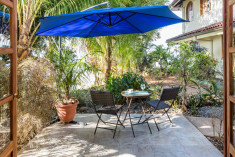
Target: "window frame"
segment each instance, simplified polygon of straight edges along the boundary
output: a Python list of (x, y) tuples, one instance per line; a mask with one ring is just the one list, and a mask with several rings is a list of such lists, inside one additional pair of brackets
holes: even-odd
[[(212, 7), (211, 6), (211, 0), (200, 0), (200, 14), (201, 16), (205, 14), (210, 12)], [(208, 11), (205, 11), (205, 5), (209, 5), (207, 7)], [(205, 3), (209, 3), (210, 4), (205, 4)]]
[[(193, 11), (193, 2), (192, 1), (188, 2), (187, 6), (186, 6), (186, 20), (190, 21), (193, 20), (193, 16), (194, 16), (193, 14), (194, 14), (194, 11)], [(192, 14), (190, 18), (190, 11), (192, 11)], [(189, 10), (190, 8), (191, 10)], [(190, 19), (191, 18), (191, 19)]]

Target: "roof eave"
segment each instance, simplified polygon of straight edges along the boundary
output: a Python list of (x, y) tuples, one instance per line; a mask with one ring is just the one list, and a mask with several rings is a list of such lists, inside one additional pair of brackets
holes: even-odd
[(196, 34), (191, 34), (181, 37), (178, 38), (176, 37), (166, 40), (166, 43), (169, 43), (173, 41), (178, 41), (193, 37), (198, 36), (200, 35), (209, 33), (217, 31), (222, 29), (222, 27), (220, 28), (215, 29), (202, 32), (194, 33)]

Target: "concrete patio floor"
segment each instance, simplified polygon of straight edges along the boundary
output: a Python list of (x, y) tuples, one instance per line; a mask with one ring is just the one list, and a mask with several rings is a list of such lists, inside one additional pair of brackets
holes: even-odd
[[(190, 123), (182, 114), (170, 114), (174, 124), (172, 127), (169, 123), (160, 124), (160, 131), (158, 131), (153, 121), (150, 124), (153, 134), (150, 134), (149, 130), (146, 124), (142, 125), (134, 126), (136, 137), (133, 137), (128, 121), (125, 122), (126, 128), (118, 127), (118, 130), (114, 139), (112, 138), (113, 132), (108, 130), (98, 129), (96, 135), (93, 134), (98, 119), (95, 114), (77, 114), (74, 120), (82, 123), (79, 124), (67, 124), (65, 125), (58, 122), (46, 128), (32, 140), (29, 142), (24, 151), (20, 152), (18, 156), (21, 157), (65, 157), (100, 156), (110, 157), (111, 156), (127, 156), (150, 157), (220, 157), (224, 156)], [(106, 119), (113, 121), (115, 117), (105, 116)], [(83, 124), (87, 123), (87, 125)]]

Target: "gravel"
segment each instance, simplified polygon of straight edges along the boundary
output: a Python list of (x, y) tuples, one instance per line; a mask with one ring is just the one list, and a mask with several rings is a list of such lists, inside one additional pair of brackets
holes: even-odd
[(200, 107), (198, 110), (200, 114), (200, 116), (204, 117), (213, 118), (217, 118), (222, 119), (223, 117), (223, 107), (207, 106), (203, 106), (205, 107)]

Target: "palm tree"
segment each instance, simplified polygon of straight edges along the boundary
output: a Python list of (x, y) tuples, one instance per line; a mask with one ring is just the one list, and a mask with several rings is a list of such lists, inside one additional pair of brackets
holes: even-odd
[(77, 12), (87, 7), (98, 3), (102, 1), (100, 0), (18, 0), (18, 4), (17, 8), (18, 14), (19, 36), (18, 45), (18, 57), (20, 61), (30, 56), (36, 42), (38, 42), (43, 38), (36, 37), (35, 34), (37, 31), (40, 25), (39, 18), (37, 17), (41, 17), (51, 15), (64, 14), (68, 13)]
[[(139, 56), (137, 55), (139, 46), (140, 47), (146, 47), (146, 49), (148, 44), (149, 44), (156, 32), (157, 31), (154, 31), (144, 34), (133, 34), (113, 36), (93, 38), (84, 39), (84, 44), (88, 50), (89, 51), (97, 52), (96, 55), (102, 55), (102, 63), (98, 64), (105, 75), (104, 76), (105, 80), (109, 78), (114, 67), (115, 69), (116, 73), (117, 72), (117, 68), (121, 66), (121, 73), (123, 73), (124, 69), (128, 71), (135, 69), (136, 71), (136, 64)], [(113, 0), (111, 1), (112, 7), (123, 7), (132, 6), (155, 5), (162, 5), (167, 1), (163, 0), (158, 0), (160, 1), (152, 0), (125, 1), (123, 0), (117, 1)], [(113, 62), (115, 63), (116, 67), (115, 67), (113, 66)]]

